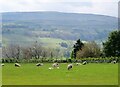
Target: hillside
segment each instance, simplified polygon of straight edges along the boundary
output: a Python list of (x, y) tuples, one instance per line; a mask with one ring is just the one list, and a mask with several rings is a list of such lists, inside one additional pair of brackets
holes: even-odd
[(98, 41), (105, 40), (109, 32), (113, 30), (117, 29), (117, 18), (108, 16), (101, 15), (87, 14), (70, 13), (54, 12), (8, 12), (6, 13), (2, 13), (2, 23), (3, 28), (2, 32), (3, 38), (3, 43), (14, 42), (23, 44), (36, 41), (36, 40), (39, 41), (44, 44), (43, 40), (40, 39), (45, 38), (57, 39), (62, 41), (63, 40), (73, 41), (79, 38), (82, 40), (86, 41), (90, 41), (93, 40)]

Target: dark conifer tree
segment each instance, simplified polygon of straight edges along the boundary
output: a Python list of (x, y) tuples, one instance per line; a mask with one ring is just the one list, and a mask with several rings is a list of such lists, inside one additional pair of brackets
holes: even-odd
[(84, 45), (79, 38), (74, 45), (73, 47), (72, 56), (75, 60), (76, 59), (76, 55), (79, 50), (82, 50), (82, 48)]

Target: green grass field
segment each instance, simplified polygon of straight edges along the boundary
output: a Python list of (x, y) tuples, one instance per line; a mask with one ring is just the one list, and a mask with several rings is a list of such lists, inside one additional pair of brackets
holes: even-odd
[(45, 65), (40, 67), (34, 66), (36, 65), (32, 63), (26, 64), (21, 64), (21, 66), (20, 68), (16, 68), (13, 63), (9, 64), (4, 64), (6, 65), (2, 67), (2, 84), (5, 85), (117, 85), (118, 83), (118, 64), (91, 64), (76, 66), (72, 67), (74, 68), (68, 71), (66, 67), (67, 67), (68, 64), (60, 64), (60, 68), (58, 69), (49, 70), (48, 68), (52, 66), (51, 65), (50, 63), (43, 64)]

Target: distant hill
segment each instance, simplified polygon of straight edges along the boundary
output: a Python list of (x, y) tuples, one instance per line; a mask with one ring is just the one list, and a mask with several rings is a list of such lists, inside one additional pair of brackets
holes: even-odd
[(3, 38), (3, 40), (4, 42), (8, 41), (15, 41), (17, 42), (22, 41), (26, 42), (29, 41), (33, 41), (37, 40), (40, 41), (42, 37), (43, 38), (50, 38), (66, 40), (73, 40), (73, 41), (79, 38), (82, 40), (86, 41), (90, 41), (93, 40), (98, 41), (105, 40), (108, 35), (108, 33), (116, 29), (117, 29), (118, 25), (117, 22), (117, 18), (115, 17), (101, 15), (87, 14), (70, 13), (54, 12), (5, 12), (7, 13), (2, 13), (3, 32), (2, 30)]

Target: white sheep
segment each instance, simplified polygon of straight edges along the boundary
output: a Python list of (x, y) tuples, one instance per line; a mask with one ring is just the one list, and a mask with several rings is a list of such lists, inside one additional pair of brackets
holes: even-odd
[(20, 67), (21, 65), (17, 63), (15, 63), (15, 67)]
[(59, 67), (56, 68), (59, 69)]
[(43, 63), (37, 63), (36, 66), (43, 66)]
[(86, 65), (88, 63), (85, 61), (81, 64)]
[(68, 70), (72, 69), (73, 67), (72, 63), (71, 65), (70, 63), (67, 67)]
[(4, 66), (4, 64), (1, 64), (1, 66)]
[(55, 68), (59, 67), (59, 64), (58, 63), (54, 63), (53, 62), (52, 67)]
[(52, 67), (47, 68), (50, 70), (51, 70), (54, 68)]
[(111, 62), (114, 64), (118, 63), (114, 60), (114, 61)]
[(74, 65), (78, 66), (79, 65), (83, 65), (81, 63), (77, 63)]

